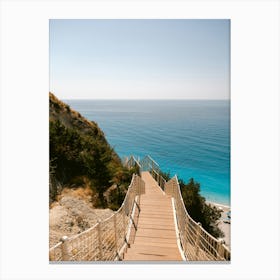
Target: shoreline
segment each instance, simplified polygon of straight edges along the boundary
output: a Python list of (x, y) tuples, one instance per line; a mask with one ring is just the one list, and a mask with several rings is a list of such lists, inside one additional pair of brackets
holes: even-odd
[(217, 206), (215, 207), (220, 207), (224, 208), (229, 209), (232, 207), (229, 205), (218, 203), (206, 200), (206, 203), (212, 205)]
[(231, 206), (217, 203), (209, 201), (206, 201), (206, 203), (217, 207), (218, 209), (222, 210), (221, 217), (219, 220), (218, 225), (219, 229), (224, 233), (224, 237), (221, 238), (225, 241), (225, 244), (230, 250), (231, 246), (231, 225), (230, 223), (226, 223), (225, 224), (224, 219), (227, 219), (227, 212), (230, 211), (231, 211)]

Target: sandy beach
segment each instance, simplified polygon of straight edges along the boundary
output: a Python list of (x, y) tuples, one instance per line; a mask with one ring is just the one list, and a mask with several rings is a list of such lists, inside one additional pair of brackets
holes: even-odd
[(231, 247), (230, 244), (231, 238), (230, 240), (230, 235), (231, 229), (230, 231), (231, 225), (232, 224), (223, 222), (223, 220), (227, 218), (227, 212), (231, 210), (230, 206), (219, 204), (207, 201), (207, 203), (208, 203), (215, 206), (219, 209), (223, 210), (220, 220), (219, 224), (219, 228), (223, 231), (225, 235), (223, 238), (225, 242), (225, 245), (229, 247), (229, 248)]

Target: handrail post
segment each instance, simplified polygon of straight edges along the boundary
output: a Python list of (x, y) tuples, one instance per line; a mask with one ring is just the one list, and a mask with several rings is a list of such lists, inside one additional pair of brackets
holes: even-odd
[(222, 239), (221, 239), (218, 244), (218, 254), (221, 259), (224, 259), (224, 248), (223, 244), (225, 244), (225, 241)]
[[(183, 215), (182, 212), (182, 207), (183, 203), (184, 203), (182, 199), (178, 199), (176, 205), (176, 212), (178, 212), (178, 222), (179, 220), (178, 227), (179, 229), (181, 234), (183, 235), (185, 234), (184, 231), (184, 226), (182, 224)], [(181, 201), (179, 204), (179, 200)], [(177, 209), (178, 207), (178, 211)]]
[(115, 240), (116, 253), (118, 256), (118, 236), (117, 225), (116, 214), (114, 214), (113, 218), (114, 222), (114, 226)]
[(198, 260), (199, 250), (199, 244), (201, 236), (201, 227), (202, 229), (201, 223), (198, 222), (197, 224), (196, 233), (195, 247), (196, 249), (195, 256), (196, 260)]
[(101, 234), (102, 236), (101, 227), (101, 222), (100, 220), (97, 226), (98, 234), (99, 250), (99, 259), (102, 260), (103, 260), (103, 253), (102, 242), (102, 238)]
[(137, 193), (140, 197), (141, 191), (141, 182), (139, 177), (136, 179), (138, 179), (137, 182), (137, 192), (139, 193)]
[(176, 200), (179, 200), (179, 194), (180, 188), (176, 180), (175, 182), (175, 186)]
[(186, 221), (185, 219), (184, 232), (184, 239), (185, 241), (184, 248), (186, 252), (187, 248), (188, 244), (187, 246), (188, 241), (187, 237), (189, 234), (189, 218), (190, 217), (186, 216), (185, 217)]
[(66, 236), (64, 236), (60, 239), (62, 243), (62, 260), (65, 261), (69, 261), (70, 259), (69, 245), (68, 241), (69, 243), (69, 238)]
[(126, 237), (126, 232), (125, 217), (125, 207), (123, 210), (123, 216), (122, 214), (123, 222), (123, 229), (124, 241)]

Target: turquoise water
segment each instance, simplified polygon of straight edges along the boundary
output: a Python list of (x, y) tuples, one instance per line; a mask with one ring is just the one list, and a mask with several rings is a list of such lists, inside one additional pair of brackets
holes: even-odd
[(72, 108), (78, 111), (87, 118), (96, 122), (104, 132), (108, 141), (121, 158), (132, 154), (142, 157), (148, 154), (160, 165), (161, 169), (187, 181), (192, 177), (201, 184), (201, 193), (208, 201), (230, 205), (230, 101), (193, 101), (170, 101), (120, 100), (65, 100)]

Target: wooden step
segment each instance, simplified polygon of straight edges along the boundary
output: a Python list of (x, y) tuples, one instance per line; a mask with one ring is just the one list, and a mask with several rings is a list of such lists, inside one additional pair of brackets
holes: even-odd
[(133, 244), (130, 249), (133, 251), (138, 251), (144, 253), (164, 254), (166, 255), (171, 254), (175, 254), (179, 253), (177, 249), (178, 248), (170, 247), (156, 246), (155, 244), (154, 246), (148, 245), (141, 245)]
[(138, 228), (137, 232), (137, 236), (140, 237), (148, 237), (153, 238), (151, 237), (160, 238), (176, 238), (176, 234), (174, 230), (160, 229), (153, 229), (155, 228), (150, 229), (144, 228), (146, 229), (140, 228)]
[(182, 259), (180, 255), (176, 254), (163, 255), (159, 254), (143, 253), (132, 253), (128, 252), (125, 256), (125, 261), (182, 261)]
[[(135, 244), (139, 245), (140, 246), (151, 246), (167, 248), (174, 248), (179, 251), (178, 248), (177, 242), (176, 244), (175, 242), (169, 243), (163, 242), (159, 240), (153, 241), (153, 242), (150, 240), (149, 240), (144, 239), (140, 240), (136, 243), (135, 241), (131, 246)], [(129, 248), (128, 250), (130, 250)]]
[(140, 209), (141, 209), (138, 221), (136, 234), (133, 245), (131, 244), (124, 256), (124, 260), (135, 261), (167, 261), (182, 260), (182, 258), (177, 243), (174, 219), (174, 215), (170, 196), (165, 195), (152, 177), (148, 172), (142, 172), (142, 178), (145, 183), (145, 194), (140, 197)]
[(149, 236), (145, 235), (142, 233), (143, 235), (136, 233), (135, 242), (133, 243), (136, 243), (136, 241), (140, 242), (144, 241), (142, 242), (160, 243), (164, 243), (162, 244), (169, 243), (176, 243), (176, 237), (170, 236), (153, 236)]
[(143, 229), (154, 229), (169, 230), (173, 230), (174, 228), (174, 224), (172, 223), (168, 224), (164, 223), (156, 223), (158, 224), (153, 223), (143, 222), (143, 221), (137, 225), (138, 230)]

